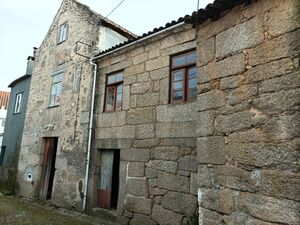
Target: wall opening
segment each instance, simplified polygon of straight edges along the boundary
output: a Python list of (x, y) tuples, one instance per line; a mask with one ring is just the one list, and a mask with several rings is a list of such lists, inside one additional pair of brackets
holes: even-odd
[(2, 166), (4, 161), (4, 155), (6, 150), (6, 146), (2, 146), (0, 149), (0, 166)]
[(120, 150), (100, 150), (100, 172), (98, 177), (97, 188), (97, 205), (102, 208), (109, 209), (116, 209), (117, 207), (119, 191), (119, 179), (120, 157)]
[(55, 165), (57, 149), (58, 138), (56, 137), (52, 137), (50, 138), (44, 138), (44, 145), (43, 150), (44, 154), (43, 155), (43, 161), (41, 177), (41, 185), (40, 198), (44, 200), (49, 199), (51, 199), (53, 184), (55, 173)]

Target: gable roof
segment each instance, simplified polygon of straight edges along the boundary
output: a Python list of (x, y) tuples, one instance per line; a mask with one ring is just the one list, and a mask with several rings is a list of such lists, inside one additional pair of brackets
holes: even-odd
[(87, 18), (95, 22), (96, 23), (96, 27), (102, 25), (107, 27), (121, 34), (127, 38), (130, 39), (136, 38), (136, 35), (119, 25), (110, 20), (103, 16), (92, 10), (88, 6), (81, 3), (75, 0), (62, 0), (61, 4), (55, 15), (51, 24), (49, 27), (44, 39), (43, 40), (39, 48), (44, 45), (45, 42), (47, 38), (46, 38), (52, 31), (53, 26), (58, 17), (59, 17), (60, 13), (65, 5), (68, 5), (69, 2), (76, 4), (76, 6), (84, 11), (85, 15), (87, 15)]
[(183, 22), (189, 24), (193, 24), (194, 27), (201, 24), (202, 23), (208, 19), (217, 20), (220, 16), (221, 12), (231, 9), (237, 5), (242, 4), (249, 5), (253, 1), (249, 0), (215, 0), (213, 3), (209, 4), (203, 9), (199, 9), (198, 12), (194, 12), (190, 15), (186, 15), (166, 24), (165, 25), (158, 28), (154, 28), (153, 30), (136, 37), (136, 38), (128, 40), (103, 51), (99, 52), (95, 57), (97, 57), (108, 53), (112, 51), (127, 45), (136, 41), (142, 39), (176, 25)]
[(90, 7), (75, 0), (73, 0), (77, 5), (77, 6), (82, 8), (83, 9), (88, 13), (92, 13), (93, 15), (97, 17), (98, 21), (104, 26), (108, 27), (123, 35), (129, 39), (132, 39), (138, 37), (135, 34), (127, 30), (127, 29), (112, 21), (98, 13), (92, 10)]
[(9, 94), (9, 92), (1, 91), (0, 92), (0, 109), (5, 108), (3, 109), (7, 110), (9, 99), (10, 92)]

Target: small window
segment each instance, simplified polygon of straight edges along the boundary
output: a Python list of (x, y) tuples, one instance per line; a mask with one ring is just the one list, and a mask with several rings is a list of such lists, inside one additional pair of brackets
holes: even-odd
[(68, 33), (68, 25), (69, 24), (65, 23), (61, 25), (60, 26), (59, 30), (58, 43), (60, 43), (66, 41)]
[(197, 95), (197, 79), (196, 58), (196, 54), (195, 50), (190, 52), (174, 56), (171, 59), (171, 68), (170, 91), (170, 102), (173, 103), (189, 101), (196, 99)]
[(107, 76), (106, 91), (105, 106), (105, 110), (106, 112), (113, 111), (120, 111), (122, 110), (123, 90), (123, 72), (119, 72), (117, 73), (111, 74)]
[(5, 125), (5, 118), (2, 119), (1, 117), (0, 122), (1, 127), (4, 127)]
[(60, 104), (61, 95), (62, 89), (63, 73), (59, 73), (59, 74), (54, 75), (52, 80), (52, 84), (50, 96), (50, 101), (49, 105), (50, 107), (57, 106)]
[(16, 95), (14, 109), (14, 113), (16, 114), (21, 112), (21, 108), (22, 98), (23, 93), (19, 93), (17, 94)]

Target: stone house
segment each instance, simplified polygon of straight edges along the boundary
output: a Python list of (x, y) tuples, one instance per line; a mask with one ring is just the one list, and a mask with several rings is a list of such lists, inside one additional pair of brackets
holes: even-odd
[(74, 0), (63, 0), (61, 5), (46, 36), (38, 50), (35, 59), (35, 65), (32, 73), (30, 91), (22, 140), (15, 190), (17, 194), (30, 198), (51, 199), (55, 204), (80, 210), (82, 206), (82, 186), (86, 163), (86, 152), (92, 81), (92, 66), (88, 60), (94, 53), (134, 37), (134, 35), (125, 29), (91, 10), (86, 6)]
[(11, 82), (8, 87), (11, 88), (11, 92), (8, 104), (6, 120), (5, 125), (5, 133), (3, 137), (2, 148), (3, 150), (0, 156), (0, 166), (6, 167), (8, 168), (12, 167), (17, 168), (18, 162), (18, 158), (21, 145), (23, 130), (28, 99), (32, 71), (34, 64), (35, 57), (30, 55), (27, 60), (26, 74), (22, 76)]
[[(88, 209), (104, 208), (106, 212), (117, 215), (121, 222), (133, 225), (186, 225), (187, 217), (199, 211), (199, 224), (241, 225), (248, 224), (275, 225), (283, 224), (294, 225), (299, 224), (299, 112), (299, 14), (299, 0), (217, 0), (204, 9), (140, 36), (101, 52), (92, 58), (97, 70), (95, 105), (93, 128), (93, 140), (90, 151), (86, 151), (87, 127), (92, 95), (91, 67), (86, 64), (81, 70), (81, 82), (77, 91), (72, 90), (72, 71), (67, 70), (60, 107), (48, 107), (49, 96), (43, 95), (44, 89), (50, 90), (52, 70), (40, 78), (38, 72), (31, 78), (36, 81), (31, 90), (27, 116), (24, 130), (17, 191), (23, 196), (49, 198), (40, 178), (45, 174), (43, 146), (57, 146), (56, 160), (52, 170), (53, 189), (50, 196), (53, 203), (61, 206), (81, 209), (83, 186), (87, 183), (88, 190), (87, 203)], [(36, 72), (54, 60), (47, 60), (49, 48), (56, 52), (57, 45), (49, 45), (37, 59)], [(83, 181), (86, 161), (90, 179)], [(27, 174), (33, 174), (33, 182), (26, 181)], [(68, 55), (58, 54), (57, 59), (65, 60)], [(73, 62), (79, 56), (71, 55), (68, 59)]]
[(9, 84), (8, 88), (11, 88), (7, 109), (4, 131), (3, 140), (1, 144), (0, 161), (0, 192), (4, 194), (9, 194), (13, 193), (14, 188), (14, 184), (16, 177), (16, 173), (17, 169), (22, 137), (28, 99), (31, 77), (32, 69), (34, 65), (35, 56), (28, 56), (27, 61), (26, 74), (18, 78)]
[(299, 1), (291, 0), (226, 1), (216, 0), (215, 2), (193, 14), (129, 41), (100, 53), (94, 59), (98, 65), (98, 80), (96, 98), (94, 151), (92, 152), (89, 189), (89, 205), (115, 209), (118, 215), (128, 219), (131, 225), (150, 225), (159, 224), (178, 225), (185, 224), (187, 216), (192, 215), (199, 206), (199, 224), (265, 224), (299, 224), (299, 148), (299, 80)]

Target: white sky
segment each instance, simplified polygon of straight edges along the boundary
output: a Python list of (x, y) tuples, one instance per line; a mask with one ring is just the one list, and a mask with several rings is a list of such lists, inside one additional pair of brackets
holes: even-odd
[[(60, 5), (63, 0), (0, 0), (0, 85), (0, 90), (4, 90), (9, 91), (8, 84), (17, 78), (24, 75), (26, 71), (27, 56), (32, 55), (33, 47), (39, 47), (47, 32)], [(109, 18), (134, 33), (138, 35), (149, 31), (156, 27), (162, 26), (169, 22), (187, 14), (190, 14), (197, 9), (197, 0), (125, 0), (122, 4)], [(122, 0), (78, 0), (87, 5), (93, 10), (105, 16)], [(200, 0), (200, 7), (201, 9), (214, 0)]]

